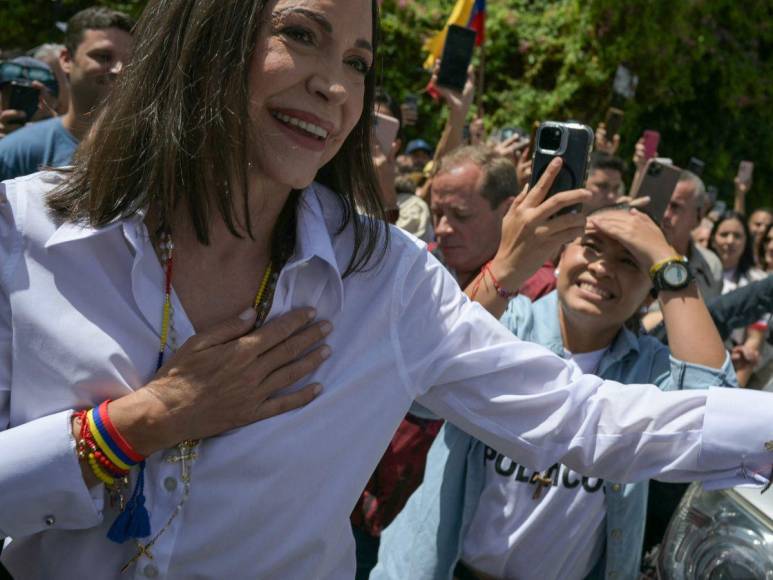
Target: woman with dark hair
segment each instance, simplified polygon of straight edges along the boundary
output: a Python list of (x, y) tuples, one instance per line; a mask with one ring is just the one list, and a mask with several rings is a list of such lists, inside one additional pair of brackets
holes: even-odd
[[(734, 211), (727, 211), (721, 215), (715, 223), (710, 236), (709, 248), (717, 254), (722, 263), (724, 271), (723, 295), (751, 282), (761, 279), (766, 275), (755, 267), (753, 241), (744, 215)], [(728, 340), (727, 345), (731, 350), (740, 385), (746, 386), (754, 369), (760, 362), (762, 343), (751, 326), (749, 329), (737, 328)]]
[(734, 211), (727, 211), (721, 215), (712, 228), (709, 241), (709, 249), (716, 253), (723, 265), (724, 275), (723, 294), (733, 290), (739, 286), (745, 285), (749, 282), (760, 278), (760, 273), (755, 269), (753, 242), (744, 215)]
[[(773, 455), (766, 447), (773, 421), (773, 401), (764, 393), (691, 392), (663, 393), (653, 385), (625, 386), (583, 374), (541, 346), (519, 342), (480, 307), (470, 303), (424, 245), (375, 219), (356, 215), (355, 206), (382, 219), (369, 145), (378, 14), (376, 0), (150, 0), (138, 25), (134, 55), (70, 174), (45, 172), (3, 183), (0, 196), (0, 535), (10, 539), (0, 559), (17, 578), (117, 577), (122, 569), (151, 578), (347, 578), (354, 573), (354, 546), (348, 516), (392, 434), (415, 400), (521, 463), (541, 470), (559, 460), (588, 475), (626, 481), (658, 476), (681, 480), (704, 479), (723, 485), (766, 481)], [(556, 161), (513, 212), (527, 227), (513, 241), (514, 255), (545, 261), (528, 227), (538, 226), (572, 240), (585, 223), (581, 215), (547, 217), (588, 197), (584, 191), (564, 192), (541, 203), (561, 167)], [(684, 304), (695, 300), (694, 288), (681, 288), (679, 259), (663, 255), (657, 274), (676, 273), (662, 299)]]

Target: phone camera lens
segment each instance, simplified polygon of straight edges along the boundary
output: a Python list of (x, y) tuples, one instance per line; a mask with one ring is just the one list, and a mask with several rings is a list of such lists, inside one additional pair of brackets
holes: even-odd
[(662, 167), (659, 163), (655, 162), (652, 162), (649, 167), (648, 174), (654, 177), (659, 175), (662, 171)]
[(562, 129), (558, 127), (550, 127), (540, 131), (539, 146), (542, 149), (554, 151), (559, 150), (561, 143)]

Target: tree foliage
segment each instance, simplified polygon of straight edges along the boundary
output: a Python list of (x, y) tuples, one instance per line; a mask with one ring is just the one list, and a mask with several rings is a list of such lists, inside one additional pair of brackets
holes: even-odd
[(63, 23), (80, 10), (95, 5), (106, 6), (126, 12), (134, 17), (138, 17), (148, 0), (101, 1), (97, 0), (3, 0), (0, 4), (0, 23), (2, 23), (2, 34), (0, 38), (0, 49), (27, 49), (49, 42), (61, 42), (63, 34), (57, 23)]
[[(741, 4), (730, 0), (627, 0), (488, 0), (484, 103), (486, 127), (513, 125), (528, 128), (534, 120), (576, 119), (596, 126), (613, 100), (612, 83), (618, 64), (624, 64), (640, 78), (635, 99), (621, 104), (625, 110), (621, 156), (630, 159), (635, 142), (644, 129), (657, 129), (663, 134), (660, 154), (685, 167), (692, 155), (706, 161), (706, 182), (718, 186), (722, 196), (730, 201), (739, 160), (755, 160), (755, 183), (749, 198), (750, 206), (771, 205), (773, 196), (773, 95), (773, 4), (766, 0), (750, 0)], [(384, 59), (384, 84), (387, 90), (400, 96), (428, 79), (413, 71), (423, 57), (409, 55), (426, 37), (443, 26), (454, 0), (427, 0), (412, 2), (385, 0), (383, 5)], [(417, 130), (436, 139), (439, 129), (438, 115), (429, 115)], [(427, 112), (438, 109), (426, 104)]]
[[(742, 159), (755, 160), (755, 183), (749, 200), (752, 205), (773, 204), (773, 10), (770, 0), (679, 0), (488, 0), (484, 106), (487, 128), (516, 124), (526, 128), (536, 119), (575, 119), (596, 125), (612, 101), (612, 80), (618, 64), (625, 63), (641, 79), (635, 99), (625, 103), (622, 156), (629, 158), (642, 129), (658, 129), (662, 134), (661, 154), (684, 166), (692, 155), (706, 161), (706, 182), (717, 185), (722, 195), (729, 200), (738, 162)], [(456, 0), (384, 0), (382, 6), (382, 37), (379, 74), (382, 85), (396, 98), (422, 92), (430, 77), (422, 68), (422, 41), (442, 27)], [(0, 3), (0, 20), (3, 24), (2, 48), (27, 48), (62, 38), (56, 24), (95, 1), (81, 0), (6, 0)], [(421, 122), (406, 135), (437, 139), (442, 125), (442, 107), (427, 97), (420, 98)], [(138, 15), (147, 0), (96, 1)]]

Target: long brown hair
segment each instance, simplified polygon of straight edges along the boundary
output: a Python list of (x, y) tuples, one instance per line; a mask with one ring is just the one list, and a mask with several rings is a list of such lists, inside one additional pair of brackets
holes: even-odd
[[(231, 178), (247, 192), (247, 151), (250, 140), (248, 75), (261, 24), (267, 19), (266, 0), (150, 0), (138, 22), (134, 35), (137, 43), (130, 63), (118, 80), (105, 109), (76, 154), (75, 165), (66, 182), (48, 197), (48, 206), (59, 219), (101, 227), (147, 208), (154, 213), (160, 228), (167, 227), (173, 210), (184, 197), (199, 243), (208, 244), (212, 211), (217, 211), (233, 235), (240, 236), (237, 225), (253, 235), (244, 197), (246, 224), (236, 223)], [(366, 77), (363, 115), (336, 155), (317, 175), (317, 180), (337, 193), (344, 215), (338, 233), (352, 225), (355, 247), (344, 275), (364, 269), (375, 255), (382, 257), (389, 239), (370, 151), (370, 139), (376, 75), (374, 66)], [(372, 0), (374, 49), (378, 42), (378, 9), (376, 0)], [(357, 208), (378, 219), (363, 219), (356, 214)]]

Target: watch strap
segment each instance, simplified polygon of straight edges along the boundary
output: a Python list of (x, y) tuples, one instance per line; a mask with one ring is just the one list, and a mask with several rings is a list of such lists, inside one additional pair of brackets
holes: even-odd
[(679, 254), (675, 254), (665, 259), (659, 261), (652, 265), (649, 271), (650, 278), (654, 280), (658, 273), (660, 271), (667, 265), (674, 262), (679, 262), (683, 263), (687, 266), (688, 261), (686, 257)]

